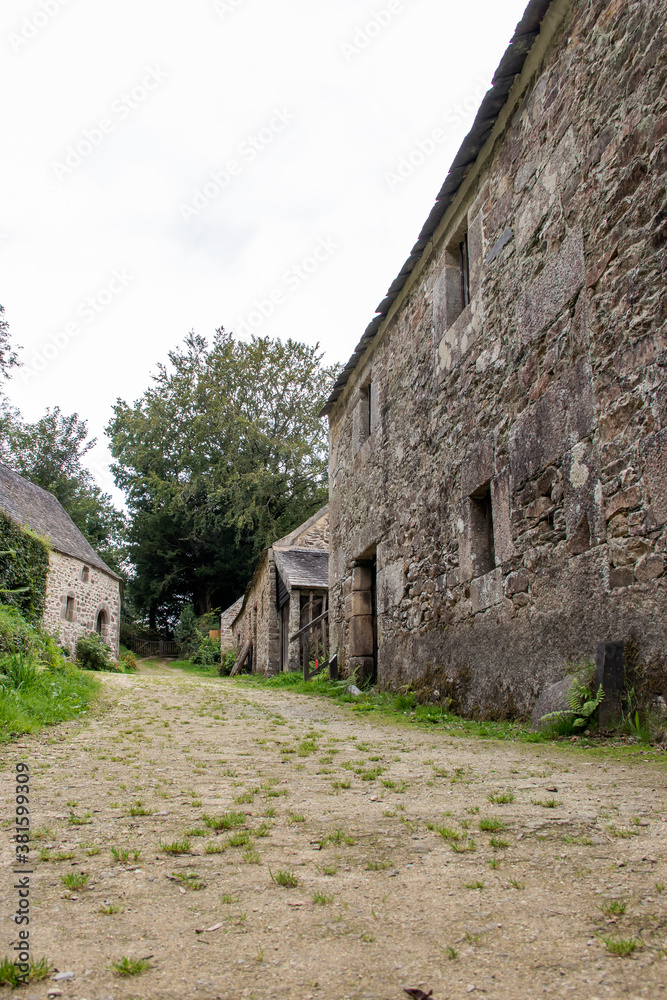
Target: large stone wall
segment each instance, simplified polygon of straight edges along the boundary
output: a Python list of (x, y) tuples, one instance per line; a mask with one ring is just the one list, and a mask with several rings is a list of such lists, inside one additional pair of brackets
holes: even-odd
[[(102, 571), (75, 558), (51, 551), (44, 617), (44, 627), (49, 632), (58, 634), (60, 642), (69, 647), (73, 655), (79, 637), (88, 635), (95, 630), (100, 611), (103, 615), (102, 637), (117, 657), (119, 648), (120, 608), (120, 590), (118, 581)], [(68, 597), (71, 601), (68, 621)]]
[(250, 585), (246, 593), (241, 613), (232, 626), (237, 650), (241, 649), (247, 640), (252, 640), (252, 671), (270, 675), (280, 673), (280, 629), (277, 606), (275, 562), (271, 548), (263, 553)]
[[(417, 279), (412, 280), (330, 414), (330, 477), (332, 646), (340, 645), (342, 662), (361, 663), (352, 632), (360, 623), (350, 610), (354, 566), (376, 557), (378, 682), (394, 687), (437, 667), (466, 710), (527, 709), (543, 686), (562, 675), (566, 663), (593, 657), (598, 640), (637, 636), (643, 656), (667, 655), (667, 389), (665, 155), (667, 124), (664, 101), (666, 0), (555, 1), (487, 145), (471, 169), (433, 241)], [(471, 302), (461, 311), (457, 250), (468, 230)]]

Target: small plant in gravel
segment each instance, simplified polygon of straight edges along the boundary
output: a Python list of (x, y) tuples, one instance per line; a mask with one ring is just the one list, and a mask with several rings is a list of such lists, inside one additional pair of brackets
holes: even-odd
[(290, 888), (295, 888), (298, 884), (298, 879), (292, 870), (279, 870), (274, 876), (269, 867), (269, 872), (274, 883), (283, 887)]
[(511, 790), (506, 790), (506, 791), (495, 793), (490, 793), (487, 797), (488, 801), (494, 804), (506, 804), (514, 802), (515, 796)]
[(458, 956), (458, 950), (450, 945), (444, 948), (444, 952), (448, 960), (451, 961), (455, 960)]
[(451, 843), (459, 841), (461, 838), (461, 834), (455, 829), (443, 825), (439, 826), (431, 824), (428, 824), (427, 828), (436, 832), (445, 840)]
[(489, 867), (495, 870), (500, 868), (500, 864), (499, 860), (495, 857), (493, 857), (486, 863), (490, 866)]
[(372, 871), (381, 871), (387, 869), (391, 867), (391, 863), (388, 861), (381, 861), (369, 860), (366, 865), (366, 869)]
[(111, 969), (120, 976), (125, 977), (135, 976), (147, 971), (151, 968), (150, 962), (145, 959), (132, 959), (126, 956), (124, 956), (119, 959), (111, 963)]
[(92, 857), (101, 854), (101, 848), (94, 846), (86, 849), (85, 853), (88, 857)]
[(525, 883), (521, 882), (515, 878), (509, 879), (509, 886), (517, 890), (521, 890), (525, 889)]
[(203, 837), (208, 836), (208, 832), (206, 829), (195, 827), (186, 830), (186, 837)]
[(91, 814), (90, 812), (86, 812), (83, 816), (78, 816), (73, 813), (70, 813), (69, 820), (68, 819), (69, 825), (76, 826), (90, 825), (92, 823)]
[(502, 849), (507, 849), (510, 845), (509, 841), (496, 837), (492, 837), (489, 841), (490, 846), (495, 848)]
[(609, 917), (616, 917), (625, 914), (627, 905), (625, 901), (619, 900), (612, 900), (600, 906), (600, 909), (603, 914)]
[(250, 840), (250, 834), (246, 831), (239, 831), (230, 835), (228, 839), (228, 845), (231, 847), (243, 847), (249, 844)]
[(607, 833), (612, 837), (623, 839), (628, 839), (632, 837), (640, 835), (640, 830), (634, 829), (620, 828), (611, 823), (606, 826)]
[(217, 831), (228, 830), (244, 825), (247, 819), (246, 814), (241, 812), (228, 811), (216, 817), (206, 814), (202, 816), (203, 821), (208, 827)]
[(474, 840), (470, 839), (466, 841), (451, 842), (452, 850), (456, 853), (467, 853), (476, 851), (476, 845)]
[(262, 822), (257, 828), (254, 832), (256, 836), (261, 838), (269, 836), (272, 828), (272, 824), (266, 822)]
[(71, 860), (75, 857), (75, 851), (71, 850), (65, 851), (56, 851), (54, 852), (43, 847), (40, 851), (40, 861), (46, 862), (57, 861), (55, 862)]
[(288, 811), (287, 816), (289, 824), (299, 824), (305, 822), (305, 814), (298, 814)]
[(191, 846), (191, 842), (188, 838), (184, 838), (181, 840), (174, 841), (170, 843), (166, 843), (161, 840), (158, 841), (160, 849), (165, 853), (171, 855), (186, 854), (190, 853)]
[(223, 894), (220, 898), (221, 904), (226, 905), (231, 905), (237, 902), (238, 898), (230, 894)]
[(331, 877), (335, 876), (338, 872), (338, 866), (334, 864), (326, 864), (319, 867), (319, 871), (326, 876)]
[(71, 891), (80, 890), (86, 888), (90, 877), (89, 874), (81, 872), (72, 872), (60, 877), (61, 881), (66, 888)]
[(149, 816), (153, 814), (153, 810), (145, 808), (140, 800), (137, 800), (134, 804), (129, 810), (129, 814), (131, 817), (142, 816)]
[(469, 883), (464, 883), (464, 888), (471, 890), (480, 890), (484, 889), (486, 884), (484, 881), (477, 880)]
[(480, 831), (489, 832), (497, 832), (504, 829), (504, 824), (501, 820), (493, 818), (481, 818), (478, 824)]
[(531, 800), (531, 805), (539, 806), (545, 808), (555, 808), (561, 804), (557, 799), (553, 798), (542, 800)]
[(610, 954), (619, 957), (626, 957), (632, 954), (636, 950), (641, 947), (641, 942), (635, 938), (625, 939), (602, 935), (598, 935)]
[(243, 853), (242, 859), (245, 864), (260, 864), (260, 857), (259, 852), (255, 849), (250, 848)]
[(141, 853), (141, 850), (111, 847), (110, 852), (114, 859), (123, 864), (129, 864), (138, 861)]
[(99, 906), (98, 912), (104, 915), (112, 915), (123, 911), (120, 905), (108, 902)]
[[(0, 960), (0, 986), (7, 986), (13, 989), (17, 988), (25, 983), (25, 979), (23, 974), (17, 967), (14, 958), (10, 957), (5, 957)], [(30, 958), (28, 975), (27, 976), (28, 982), (39, 981), (45, 979), (48, 975), (52, 968), (51, 963), (45, 958), (35, 961)]]
[(333, 895), (316, 891), (312, 896), (313, 903), (317, 905), (328, 905), (332, 903), (334, 899)]
[(170, 880), (175, 881), (187, 889), (197, 891), (202, 890), (206, 887), (206, 883), (196, 872), (191, 872), (189, 873), (173, 873), (169, 876)]
[(204, 850), (205, 854), (210, 855), (223, 853), (226, 849), (227, 845), (223, 842), (219, 841), (215, 842), (210, 840), (205, 846)]

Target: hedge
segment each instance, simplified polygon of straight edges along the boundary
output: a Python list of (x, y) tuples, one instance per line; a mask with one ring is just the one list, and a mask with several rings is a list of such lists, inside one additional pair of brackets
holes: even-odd
[(27, 587), (27, 591), (16, 593), (0, 592), (0, 602), (17, 607), (25, 617), (34, 622), (40, 622), (43, 616), (45, 603), (47, 578), (49, 567), (49, 548), (47, 543), (30, 532), (17, 526), (4, 512), (0, 511), (0, 590), (4, 591)]

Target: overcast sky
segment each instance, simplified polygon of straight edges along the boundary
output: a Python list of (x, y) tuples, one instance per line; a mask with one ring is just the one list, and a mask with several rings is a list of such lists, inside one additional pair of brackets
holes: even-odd
[(157, 364), (192, 329), (209, 338), (217, 328), (320, 343), (329, 363), (346, 362), (410, 250), (528, 0), (518, 0), (116, 0), (3, 0), (0, 16), (2, 115), (0, 178), (0, 294), (14, 342), (23, 345), (24, 368), (11, 380), (7, 394), (27, 419), (36, 420), (48, 405), (80, 413), (100, 441), (90, 463), (100, 485), (112, 492), (104, 430), (117, 396), (131, 402), (142, 394)]

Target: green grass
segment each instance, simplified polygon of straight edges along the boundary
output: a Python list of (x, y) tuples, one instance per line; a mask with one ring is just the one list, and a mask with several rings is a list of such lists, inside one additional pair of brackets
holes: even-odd
[[(13, 957), (5, 957), (0, 960), (0, 987), (5, 986), (12, 988), (17, 988), (23, 984), (22, 974), (17, 968)], [(31, 959), (29, 963), (30, 968), (27, 976), (28, 982), (39, 981), (45, 979), (51, 970), (52, 964), (45, 958), (35, 961)]]
[(621, 915), (625, 914), (627, 904), (621, 900), (613, 900), (603, 904), (600, 908), (602, 913), (609, 917), (621, 916)]
[(328, 905), (332, 903), (334, 899), (333, 895), (317, 891), (313, 893), (311, 898), (316, 905)]
[(625, 939), (602, 935), (598, 935), (600, 939), (605, 945), (609, 953), (617, 957), (626, 957), (632, 954), (636, 950), (641, 947), (641, 942), (635, 938)]
[(181, 840), (166, 843), (161, 840), (159, 842), (160, 849), (165, 853), (170, 855), (187, 854), (190, 852), (191, 846), (190, 840), (186, 837)]
[(279, 870), (274, 876), (269, 868), (269, 872), (274, 883), (283, 887), (290, 888), (295, 888), (298, 884), (298, 879), (292, 870)]
[(151, 968), (150, 962), (144, 959), (132, 959), (125, 956), (111, 963), (111, 969), (119, 975), (123, 977), (128, 977), (135, 976), (147, 971)]
[(487, 796), (487, 800), (493, 804), (505, 804), (512, 803), (515, 799), (514, 793), (510, 790), (505, 790), (507, 791), (496, 793), (491, 793)]
[(245, 813), (239, 812), (228, 811), (216, 817), (206, 814), (201, 817), (208, 827), (216, 831), (227, 830), (242, 826), (246, 823), (247, 817)]
[(38, 666), (34, 661), (18, 654), (4, 659), (4, 675), (0, 666), (0, 676), (9, 678), (0, 684), (0, 744), (8, 742), (26, 733), (36, 733), (45, 726), (52, 725), (84, 715), (100, 687), (99, 681), (89, 674), (69, 664), (61, 669), (54, 670)]
[(480, 831), (491, 832), (497, 832), (504, 829), (504, 822), (495, 818), (481, 818), (478, 824)]
[(89, 878), (89, 874), (73, 872), (60, 877), (61, 881), (68, 890), (74, 891), (86, 888)]

